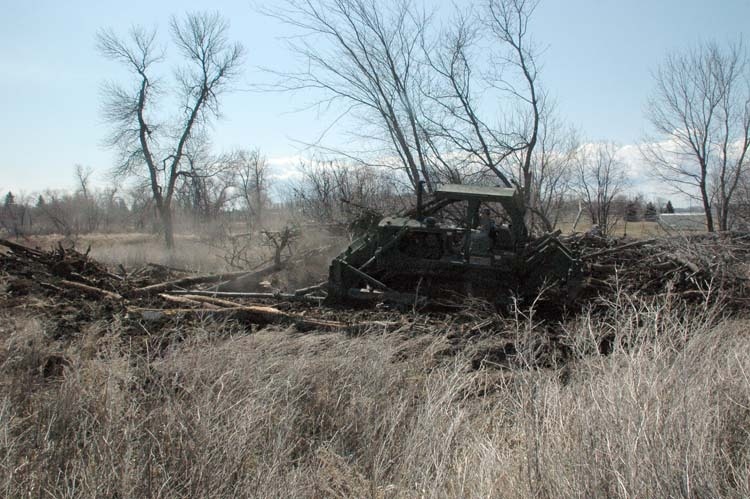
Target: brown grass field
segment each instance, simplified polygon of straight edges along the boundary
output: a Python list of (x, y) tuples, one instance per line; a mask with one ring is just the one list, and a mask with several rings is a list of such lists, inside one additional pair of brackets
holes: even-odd
[[(453, 340), (466, 332), (448, 321), (443, 331), (430, 330), (427, 317), (404, 311), (395, 333), (374, 323), (358, 333), (306, 331), (276, 325), (258, 328), (207, 316), (189, 321), (176, 318), (165, 323), (134, 322), (117, 311), (96, 320), (81, 321), (79, 309), (52, 316), (36, 296), (13, 301), (6, 290), (0, 317), (0, 487), (5, 497), (344, 497), (407, 498), (440, 497), (750, 497), (750, 321), (739, 314), (729, 315), (719, 302), (687, 305), (672, 297), (644, 298), (616, 292), (599, 310), (567, 318), (556, 327), (568, 355), (540, 360), (535, 353), (547, 340), (548, 329), (528, 309), (500, 318), (455, 349)], [(182, 239), (178, 254), (166, 257), (157, 238), (138, 235), (84, 237), (76, 243), (104, 262), (139, 265), (148, 260), (214, 270), (222, 262), (197, 240)], [(477, 369), (476, 357), (510, 339), (518, 347), (512, 362), (485, 356)], [(598, 354), (603, 336), (618, 337), (611, 355)], [(106, 311), (106, 303), (90, 303), (91, 310)]]

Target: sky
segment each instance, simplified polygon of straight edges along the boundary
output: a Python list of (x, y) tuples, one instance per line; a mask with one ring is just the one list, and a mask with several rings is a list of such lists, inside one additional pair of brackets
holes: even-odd
[[(253, 84), (269, 78), (260, 68), (294, 69), (295, 60), (283, 40), (289, 29), (257, 12), (263, 1), (137, 0), (114, 2), (31, 0), (0, 0), (0, 191), (31, 192), (48, 188), (73, 189), (75, 164), (93, 168), (95, 181), (101, 185), (107, 181), (116, 155), (102, 144), (108, 130), (101, 116), (101, 86), (107, 80), (121, 80), (124, 74), (115, 63), (105, 60), (95, 50), (95, 36), (98, 29), (109, 28), (123, 34), (133, 24), (159, 28), (166, 45), (169, 16), (197, 10), (217, 10), (231, 22), (230, 36), (244, 45), (247, 53), (242, 79), (236, 84), (239, 90), (222, 98), (222, 117), (214, 126), (212, 137), (215, 151), (259, 147), (280, 172), (304, 153), (302, 143), (314, 141), (330, 123), (331, 116), (300, 110), (311, 100), (307, 95), (249, 91)], [(652, 73), (668, 54), (707, 40), (727, 42), (749, 37), (750, 0), (542, 0), (532, 20), (531, 30), (536, 43), (543, 48), (541, 79), (557, 103), (559, 114), (590, 140), (614, 140), (632, 153), (648, 129), (643, 110), (653, 86)]]

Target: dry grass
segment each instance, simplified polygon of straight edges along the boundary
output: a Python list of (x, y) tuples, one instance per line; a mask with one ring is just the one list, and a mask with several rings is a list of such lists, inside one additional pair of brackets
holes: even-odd
[[(374, 331), (354, 338), (336, 334), (302, 334), (276, 328), (251, 333), (229, 323), (207, 322), (127, 339), (116, 316), (109, 324), (96, 324), (81, 332), (72, 343), (56, 343), (44, 321), (5, 314), (0, 331), (0, 486), (5, 496), (112, 497), (749, 497), (750, 345), (747, 321), (722, 319), (717, 310), (690, 313), (670, 302), (646, 303), (619, 296), (606, 317), (582, 316), (566, 326), (565, 341), (574, 359), (555, 368), (537, 366), (532, 355), (517, 359), (522, 369), (471, 371), (469, 359), (436, 355), (445, 348), (444, 336), (392, 336)], [(509, 325), (520, 346), (541, 334), (532, 322), (520, 318)], [(620, 340), (609, 357), (595, 355), (602, 338), (615, 332)], [(163, 347), (143, 356), (143, 342)], [(67, 366), (52, 360), (66, 358)]]

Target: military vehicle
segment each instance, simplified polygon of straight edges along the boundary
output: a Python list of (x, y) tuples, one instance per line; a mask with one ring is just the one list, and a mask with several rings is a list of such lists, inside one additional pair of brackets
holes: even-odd
[[(565, 302), (574, 299), (582, 279), (582, 265), (558, 238), (558, 232), (531, 239), (524, 223), (521, 201), (515, 188), (506, 188), (447, 184), (437, 189), (425, 204), (419, 188), (416, 209), (401, 216), (383, 218), (374, 230), (355, 241), (330, 264), (327, 302), (409, 300), (424, 297), (435, 299), (465, 296), (480, 297), (500, 305), (507, 304), (514, 299), (528, 300), (536, 298), (543, 287), (548, 299)], [(495, 225), (492, 214), (504, 216), (506, 223)]]

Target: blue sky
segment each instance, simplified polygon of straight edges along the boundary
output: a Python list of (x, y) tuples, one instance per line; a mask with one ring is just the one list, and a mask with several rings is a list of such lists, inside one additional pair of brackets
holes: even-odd
[[(166, 43), (168, 17), (190, 10), (216, 9), (231, 21), (231, 36), (246, 45), (247, 55), (242, 87), (264, 78), (257, 67), (288, 68), (294, 62), (280, 38), (287, 32), (283, 26), (257, 13), (250, 1), (150, 1), (104, 2), (31, 0), (21, 1), (2, 0), (0, 25), (0, 191), (28, 192), (45, 188), (72, 188), (75, 163), (92, 167), (99, 182), (103, 182), (114, 160), (114, 153), (101, 145), (107, 130), (101, 119), (99, 90), (103, 81), (121, 76), (116, 65), (101, 58), (95, 49), (94, 34), (106, 26), (124, 33), (132, 23), (159, 27)], [(593, 140), (605, 139), (635, 145), (645, 132), (643, 108), (652, 87), (651, 72), (668, 53), (711, 38), (721, 42), (747, 38), (750, 0), (720, 0), (712, 2), (692, 0), (615, 1), (611, 0), (543, 0), (533, 18), (532, 33), (538, 44), (546, 48), (542, 56), (544, 85), (556, 99), (561, 116)], [(313, 141), (329, 123), (313, 112), (294, 112), (307, 102), (304, 95), (238, 92), (223, 98), (224, 118), (215, 125), (213, 142), (217, 151), (238, 147), (259, 147), (279, 165), (300, 152), (298, 141)]]

